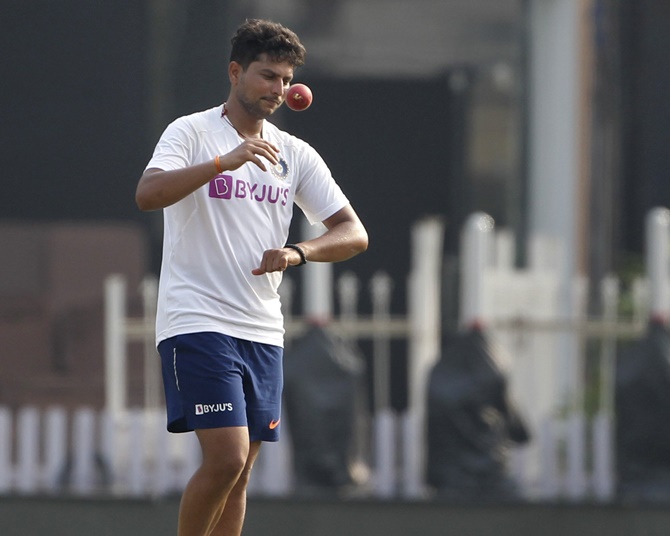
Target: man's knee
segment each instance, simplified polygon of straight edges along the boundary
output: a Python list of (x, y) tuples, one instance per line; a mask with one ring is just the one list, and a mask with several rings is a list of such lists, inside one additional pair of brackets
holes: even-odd
[(248, 436), (246, 436), (246, 430), (236, 429), (211, 429), (197, 431), (203, 453), (202, 466), (208, 473), (224, 482), (235, 482), (239, 478), (247, 463), (249, 452)]
[(248, 485), (251, 475), (252, 470), (260, 448), (260, 442), (252, 444), (248, 455), (243, 468), (238, 478), (236, 486), (237, 489), (245, 489)]
[(235, 483), (245, 471), (246, 457), (242, 454), (222, 453), (220, 457), (212, 459), (211, 457), (207, 460), (203, 460), (203, 466), (211, 476), (222, 482), (226, 482)]

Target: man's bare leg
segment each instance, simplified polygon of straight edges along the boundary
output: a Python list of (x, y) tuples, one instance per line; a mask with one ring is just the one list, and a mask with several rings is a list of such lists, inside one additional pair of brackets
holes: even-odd
[(201, 429), (196, 432), (202, 451), (202, 463), (188, 483), (182, 496), (179, 513), (178, 536), (208, 536), (231, 492), (235, 487), (246, 467), (250, 452), (248, 429), (244, 427), (233, 427), (229, 428)]
[(247, 499), (247, 488), (252, 468), (260, 450), (261, 442), (251, 442), (247, 462), (237, 482), (229, 493), (226, 501), (222, 508), (222, 512), (219, 519), (214, 528), (209, 534), (209, 536), (240, 536), (242, 531), (245, 516)]

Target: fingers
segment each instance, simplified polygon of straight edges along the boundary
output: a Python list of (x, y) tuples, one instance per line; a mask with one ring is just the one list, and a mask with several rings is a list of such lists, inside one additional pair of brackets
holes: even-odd
[(288, 265), (284, 267), (280, 267), (266, 266), (262, 264), (257, 268), (256, 268), (251, 271), (252, 275), (256, 275), (257, 276), (269, 273), (281, 271), (285, 271), (287, 269)]
[(265, 165), (259, 157), (263, 157), (273, 165), (277, 165), (279, 162), (279, 150), (273, 145), (263, 140), (258, 140), (256, 143), (250, 142), (250, 148), (256, 157), (254, 161), (262, 170), (266, 171)]
[(267, 168), (261, 159), (255, 156), (253, 156), (248, 160), (258, 166), (262, 171), (267, 172)]
[(298, 262), (300, 261), (299, 256), (295, 251), (284, 248), (274, 249), (265, 251), (262, 258), (259, 266), (251, 271), (252, 274), (256, 276), (279, 271), (285, 271), (291, 264), (297, 264), (294, 256), (298, 256)]
[(275, 253), (280, 250), (270, 250), (265, 252), (259, 266), (251, 271), (253, 275), (262, 275), (266, 273), (270, 273), (280, 271), (285, 271), (289, 265), (287, 256)]
[(241, 160), (238, 167), (247, 162), (252, 162), (264, 171), (268, 171), (263, 158), (274, 166), (279, 163), (279, 149), (273, 144), (262, 139), (250, 139), (245, 141), (232, 152), (238, 152)]

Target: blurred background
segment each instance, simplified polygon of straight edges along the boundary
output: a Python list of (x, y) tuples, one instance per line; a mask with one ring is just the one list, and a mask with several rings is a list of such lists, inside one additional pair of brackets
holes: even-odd
[[(231, 35), (244, 18), (271, 18), (297, 31), (309, 53), (295, 80), (311, 86), (315, 103), (302, 114), (282, 108), (272, 120), (320, 151), (370, 232), (370, 250), (347, 263), (288, 272), (281, 289), (287, 325), (285, 409), (282, 442), (265, 447), (250, 489), (248, 534), (277, 533), (255, 518), (281, 516), (288, 534), (357, 534), (373, 519), (388, 519), (374, 534), (462, 534), (465, 526), (475, 534), (533, 531), (557, 514), (617, 534), (631, 534), (633, 515), (649, 534), (661, 534), (660, 514), (670, 499), (670, 437), (663, 431), (670, 409), (670, 346), (666, 326), (670, 304), (669, 226), (670, 62), (670, 3), (648, 0), (119, 0), (115, 2), (4, 0), (0, 20), (2, 122), (0, 148), (3, 173), (0, 222), (0, 505), (20, 535), (39, 530), (37, 510), (50, 519), (65, 508), (82, 520), (82, 531), (146, 533), (146, 526), (175, 526), (177, 497), (200, 456), (191, 437), (166, 435), (153, 333), (153, 311), (162, 240), (162, 213), (141, 213), (134, 204), (135, 187), (163, 129), (173, 118), (220, 104), (228, 92), (227, 69)], [(313, 232), (298, 211), (291, 232), (296, 240)]]

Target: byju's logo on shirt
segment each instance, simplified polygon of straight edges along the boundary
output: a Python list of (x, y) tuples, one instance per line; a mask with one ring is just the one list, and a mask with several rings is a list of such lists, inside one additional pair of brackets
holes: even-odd
[(213, 198), (224, 199), (231, 199), (233, 187), (232, 188), (233, 178), (228, 175), (219, 175), (212, 180), (209, 184), (209, 196)]
[(233, 196), (239, 199), (247, 199), (259, 202), (267, 202), (273, 204), (280, 203), (284, 207), (288, 202), (288, 196), (289, 188), (279, 188), (281, 187), (266, 184), (250, 183), (241, 179), (234, 180), (232, 176), (226, 175), (219, 175), (209, 182), (209, 197), (217, 199), (232, 199)]
[(216, 404), (195, 404), (195, 415), (201, 415), (211, 413), (224, 412), (228, 412), (233, 410), (233, 403), (218, 403)]

